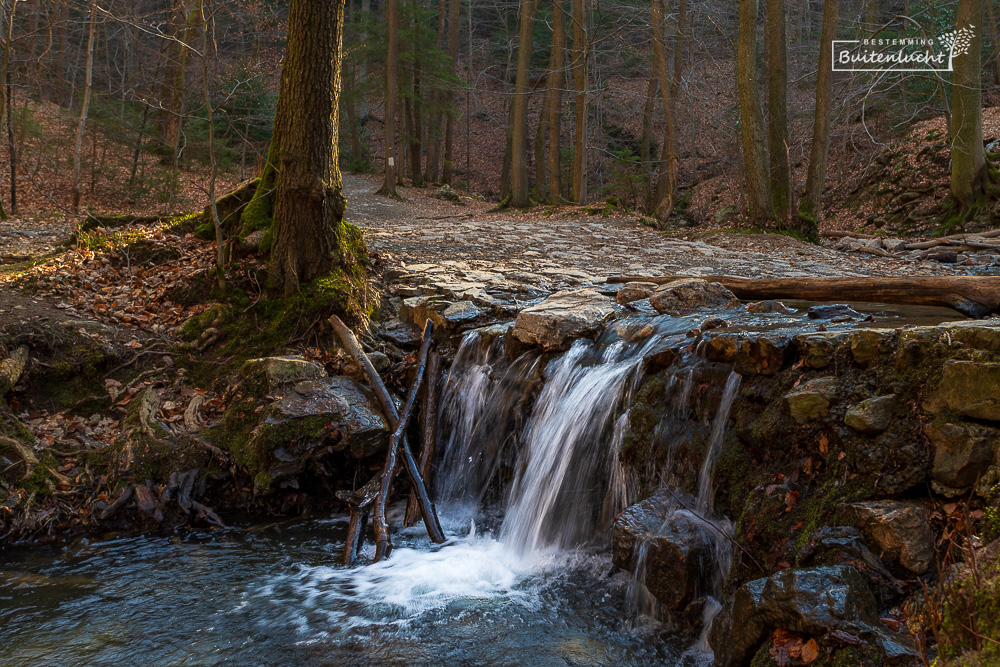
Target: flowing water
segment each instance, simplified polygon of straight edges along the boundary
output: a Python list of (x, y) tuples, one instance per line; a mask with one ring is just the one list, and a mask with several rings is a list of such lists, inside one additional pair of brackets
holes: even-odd
[[(476, 332), (466, 335), (443, 388), (435, 495), (450, 542), (431, 547), (422, 528), (402, 529), (400, 507), (392, 513), (395, 548), (387, 561), (348, 568), (337, 565), (346, 532), (346, 517), (258, 526), (246, 525), (213, 534), (195, 533), (169, 537), (123, 536), (22, 553), (8, 550), (0, 555), (0, 664), (5, 665), (265, 665), (639, 665), (704, 663), (709, 655), (680, 645), (656, 625), (634, 629), (629, 612), (656, 614), (643, 587), (641, 566), (634, 580), (611, 571), (608, 543), (611, 520), (636, 494), (617, 457), (629, 427), (630, 404), (644, 358), (678, 346), (699, 318), (629, 318), (613, 325), (596, 341), (578, 341), (563, 355), (528, 353), (511, 362), (497, 338)], [(712, 472), (740, 377), (732, 373), (722, 389), (693, 507), (678, 507), (671, 520), (695, 522), (713, 535), (716, 569), (724, 573), (730, 557), (726, 522), (711, 516)], [(651, 471), (671, 480), (675, 448), (693, 426), (688, 406), (695, 386), (691, 372), (680, 371), (671, 381), (664, 418), (653, 432), (668, 446), (667, 470)], [(702, 607), (706, 629), (717, 610), (719, 576), (715, 577)], [(371, 561), (371, 541), (362, 552), (362, 562)]]

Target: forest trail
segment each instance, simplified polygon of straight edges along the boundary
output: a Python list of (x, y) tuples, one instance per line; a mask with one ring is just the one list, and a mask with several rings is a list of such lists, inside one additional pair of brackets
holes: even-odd
[(701, 236), (706, 240), (689, 240), (643, 225), (633, 217), (581, 215), (578, 209), (547, 216), (541, 206), (537, 212), (489, 211), (489, 205), (474, 201), (462, 207), (428, 197), (433, 189), (398, 188), (405, 200), (397, 202), (375, 194), (372, 180), (344, 174), (344, 190), (348, 200), (346, 218), (363, 228), (370, 248), (382, 254), (389, 266), (449, 263), (452, 267), (504, 273), (536, 273), (598, 278), (614, 274), (655, 275), (682, 273), (693, 275), (723, 274), (744, 277), (796, 277), (934, 274), (955, 272), (939, 263), (913, 263), (890, 258), (849, 256), (834, 249), (805, 243), (784, 235), (715, 232), (706, 234), (688, 234), (689, 239)]

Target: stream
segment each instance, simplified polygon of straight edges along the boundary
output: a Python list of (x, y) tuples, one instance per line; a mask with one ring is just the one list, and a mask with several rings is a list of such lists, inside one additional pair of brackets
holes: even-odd
[[(612, 324), (597, 341), (577, 340), (568, 352), (550, 359), (531, 351), (511, 362), (498, 342), (475, 332), (466, 335), (443, 389), (435, 495), (449, 542), (431, 547), (422, 526), (401, 529), (403, 506), (396, 504), (389, 515), (395, 546), (388, 561), (348, 568), (338, 565), (347, 527), (347, 516), (266, 524), (247, 523), (218, 533), (187, 533), (170, 536), (114, 535), (76, 541), (69, 546), (4, 551), (0, 560), (0, 664), (7, 665), (492, 665), (604, 665), (709, 664), (712, 655), (635, 612), (641, 580), (613, 569), (608, 549), (611, 520), (636, 498), (634, 486), (622, 470), (617, 453), (627, 428), (631, 395), (639, 380), (643, 359), (682, 341), (701, 318), (637, 318)], [(711, 469), (740, 377), (732, 372), (725, 387), (699, 489), (698, 512), (711, 513)], [(758, 329), (804, 324), (801, 313), (795, 317), (759, 316), (746, 325)], [(688, 416), (677, 411), (663, 427), (664, 438), (683, 429)], [(692, 388), (681, 383), (675, 388), (680, 406)], [(360, 561), (370, 563), (374, 548), (369, 538)], [(730, 555), (718, 555), (720, 574)], [(899, 326), (899, 312), (885, 316)]]

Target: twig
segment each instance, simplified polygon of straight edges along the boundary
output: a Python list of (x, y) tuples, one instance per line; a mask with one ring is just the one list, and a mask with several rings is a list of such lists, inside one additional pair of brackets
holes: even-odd
[[(440, 356), (435, 352), (431, 352), (428, 361), (427, 380), (424, 386), (424, 398), (422, 414), (422, 446), (419, 457), (419, 468), (425, 484), (429, 484), (429, 476), (431, 472), (431, 464), (436, 446), (437, 410), (437, 393), (440, 368)], [(419, 504), (414, 491), (408, 500), (404, 521), (404, 526), (408, 527), (415, 524), (419, 516)]]

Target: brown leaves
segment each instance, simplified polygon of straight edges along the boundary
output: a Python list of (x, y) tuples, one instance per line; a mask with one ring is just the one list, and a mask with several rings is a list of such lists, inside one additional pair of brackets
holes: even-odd
[(820, 648), (815, 639), (811, 638), (807, 640), (800, 634), (779, 628), (772, 633), (772, 646), (769, 651), (771, 655), (780, 666), (791, 665), (808, 665), (814, 662), (820, 655)]

